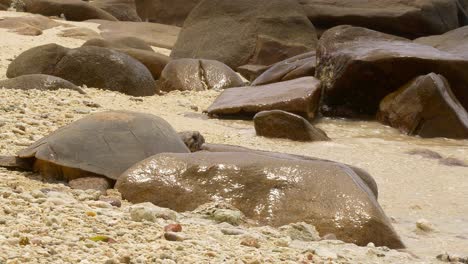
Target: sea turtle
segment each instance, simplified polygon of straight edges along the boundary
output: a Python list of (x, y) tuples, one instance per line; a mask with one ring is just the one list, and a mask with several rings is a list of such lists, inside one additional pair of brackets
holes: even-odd
[(46, 178), (56, 180), (65, 180), (69, 181), (78, 178), (87, 177), (104, 176), (114, 181), (127, 169), (134, 164), (156, 154), (164, 152), (185, 153), (190, 152), (175, 130), (163, 119), (151, 114), (123, 111), (108, 111), (90, 115), (61, 128), (36, 142), (26, 149), (19, 151), (15, 157), (0, 157), (0, 166), (37, 171)]

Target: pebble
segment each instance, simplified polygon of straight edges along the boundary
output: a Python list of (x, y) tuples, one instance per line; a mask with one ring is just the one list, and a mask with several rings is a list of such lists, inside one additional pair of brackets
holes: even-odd
[(435, 229), (432, 223), (425, 219), (419, 219), (416, 223), (416, 227), (419, 229), (417, 230), (421, 230), (425, 232), (431, 232), (435, 231)]
[(260, 248), (260, 244), (259, 239), (256, 238), (252, 236), (248, 235), (247, 235), (243, 237), (240, 243), (241, 245), (249, 247)]
[(179, 224), (169, 224), (164, 227), (164, 231), (167, 232), (181, 232), (182, 230), (182, 226)]
[(131, 218), (134, 221), (140, 222), (145, 221), (155, 222), (159, 218), (167, 220), (176, 220), (177, 216), (177, 213), (169, 209), (160, 207), (148, 202), (142, 203), (131, 206), (129, 210)]
[(169, 241), (183, 241), (187, 239), (181, 234), (176, 232), (175, 232), (165, 232), (164, 234), (164, 238)]

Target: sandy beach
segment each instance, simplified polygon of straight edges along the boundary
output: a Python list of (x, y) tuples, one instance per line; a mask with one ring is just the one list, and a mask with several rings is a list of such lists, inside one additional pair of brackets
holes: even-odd
[[(203, 113), (220, 93), (216, 91), (188, 92), (171, 92), (165, 95), (136, 98), (119, 93), (86, 87), (84, 95), (70, 90), (48, 91), (27, 91), (0, 89), (0, 155), (12, 155), (49, 133), (90, 113), (108, 110), (128, 110), (155, 114), (167, 120), (177, 131), (194, 130), (201, 132), (207, 142), (237, 145), (257, 149), (297, 154), (337, 161), (360, 167), (368, 171), (375, 179), (379, 188), (379, 202), (410, 252), (418, 258), (412, 258), (405, 253), (390, 251), (382, 262), (375, 255), (365, 259), (368, 249), (350, 245), (333, 245), (326, 241), (321, 242), (327, 250), (343, 250), (347, 247), (357, 255), (354, 261), (344, 258), (330, 258), (337, 263), (437, 263), (436, 256), (445, 253), (451, 255), (468, 256), (468, 167), (443, 164), (438, 160), (407, 154), (411, 150), (424, 149), (436, 152), (445, 158), (453, 158), (468, 163), (468, 140), (457, 140), (440, 138), (428, 139), (406, 136), (394, 129), (372, 121), (354, 121), (324, 118), (318, 121), (317, 126), (325, 131), (332, 140), (328, 142), (301, 143), (287, 140), (256, 137), (252, 121), (210, 119)], [(27, 172), (14, 172), (0, 168), (0, 208), (10, 208), (15, 214), (0, 216), (7, 222), (0, 225), (0, 263), (31, 263), (42, 254), (40, 250), (22, 249), (2, 232), (15, 232), (18, 239), (28, 230), (35, 236), (48, 233), (47, 226), (42, 224), (41, 214), (58, 217), (69, 217), (61, 220), (69, 226), (59, 226), (48, 234), (58, 256), (66, 256), (65, 252), (70, 250), (70, 261), (84, 263), (115, 263), (110, 261), (125, 253), (132, 258), (133, 263), (153, 263), (148, 260), (153, 257), (162, 263), (187, 263), (196, 259), (200, 263), (220, 263), (224, 258), (236, 263), (248, 258), (249, 263), (279, 263), (274, 260), (284, 258), (286, 263), (299, 263), (302, 258), (307, 258), (304, 248), (277, 247), (278, 239), (264, 235), (266, 240), (259, 249), (242, 247), (237, 236), (218, 237), (222, 227), (207, 220), (198, 222), (191, 216), (182, 217), (182, 224), (187, 227), (188, 235), (204, 241), (207, 245), (185, 242), (181, 247), (160, 239), (160, 229), (170, 221), (165, 220), (153, 225), (128, 220), (128, 208), (132, 206), (124, 201), (122, 208), (101, 207), (91, 198), (77, 198), (84, 194), (64, 186), (41, 182), (39, 175)], [(40, 36), (22, 36), (0, 28), (0, 79), (6, 78), (6, 71), (11, 60), (27, 49), (49, 43), (55, 43), (71, 48), (82, 46), (83, 40), (61, 37), (57, 35), (64, 28), (58, 27), (47, 30)], [(71, 201), (63, 205), (42, 203), (38, 204), (23, 197), (43, 188), (60, 189)], [(89, 247), (76, 236), (97, 231), (112, 234), (119, 243)], [(433, 225), (434, 231), (424, 232), (415, 226), (423, 218)], [(74, 26), (85, 27), (98, 31), (97, 25), (92, 23), (66, 22)], [(84, 213), (89, 210), (99, 212), (94, 221)], [(21, 13), (0, 12), (0, 17), (26, 15)], [(135, 242), (142, 242), (135, 246), (135, 252), (129, 252), (126, 247)], [(119, 226), (131, 233), (119, 236)], [(247, 232), (255, 234), (261, 231), (246, 227)], [(70, 242), (83, 243), (74, 249)], [(31, 251), (35, 253), (30, 256), (20, 254)], [(155, 47), (155, 51), (169, 52)], [(208, 249), (212, 247), (213, 257)], [(129, 230), (126, 225), (133, 225)], [(137, 255), (143, 256), (139, 261)]]

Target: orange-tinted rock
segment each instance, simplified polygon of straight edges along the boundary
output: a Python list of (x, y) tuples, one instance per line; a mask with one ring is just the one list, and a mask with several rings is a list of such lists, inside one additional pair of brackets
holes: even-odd
[(384, 98), (380, 105), (380, 110), (377, 116), (380, 121), (393, 127), (397, 128), (404, 133), (411, 135), (418, 135), (422, 137), (468, 138), (468, 114), (455, 97), (452, 92), (449, 84), (443, 76), (431, 73), (427, 75), (418, 77), (402, 87), (398, 90)]
[(182, 226), (179, 224), (169, 224), (164, 227), (164, 231), (167, 232), (181, 232), (182, 230)]
[(372, 192), (355, 172), (346, 165), (327, 161), (313, 160), (286, 159), (258, 153), (243, 152), (198, 152), (189, 154), (177, 154), (165, 153), (154, 156), (134, 165), (119, 178), (116, 187), (125, 199), (135, 203), (144, 202), (151, 202), (158, 206), (166, 207), (180, 212), (192, 210), (205, 203), (216, 201), (226, 201), (242, 211), (247, 217), (256, 221), (261, 225), (282, 226), (290, 223), (305, 222), (314, 225), (321, 234), (334, 233), (339, 239), (361, 245), (372, 242), (379, 246), (398, 248), (404, 247), (385, 214), (378, 204)]
[(468, 109), (468, 61), (454, 54), (442, 51), (429, 46), (417, 44), (404, 39), (363, 28), (347, 26), (339, 26), (325, 32), (319, 42), (319, 47), (317, 51), (317, 60), (316, 77), (322, 81), (323, 89), (323, 101), (322, 112), (327, 115), (344, 116), (374, 116), (377, 112), (380, 101), (387, 95), (400, 87), (415, 77), (433, 72), (445, 76), (448, 80), (455, 95), (464, 107)]
[(273, 65), (259, 76), (253, 81), (252, 85), (260, 85), (290, 80), (302, 77), (310, 76), (314, 76), (315, 72), (316, 64), (316, 58), (315, 51), (313, 51), (289, 58), (283, 61), (277, 63)]
[(320, 87), (320, 81), (312, 77), (306, 77), (284, 82), (252, 87), (231, 88), (224, 91), (207, 110), (210, 115), (225, 116), (252, 116), (259, 112), (269, 110), (281, 110), (301, 115), (309, 119), (314, 119), (317, 110), (321, 92)]

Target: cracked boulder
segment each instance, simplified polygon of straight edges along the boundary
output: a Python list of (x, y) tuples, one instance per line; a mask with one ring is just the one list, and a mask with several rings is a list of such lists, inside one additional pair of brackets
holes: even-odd
[(61, 78), (49, 75), (39, 74), (33, 74), (29, 75), (24, 75), (20, 76), (10, 79), (0, 80), (0, 88), (9, 89), (29, 90), (33, 89), (40, 90), (49, 90), (68, 89), (77, 91), (83, 94), (85, 93), (81, 88), (70, 82)]
[(200, 91), (213, 89), (216, 90), (220, 90), (232, 87), (243, 86), (243, 80), (230, 68), (221, 62), (209, 60), (185, 59), (171, 60), (164, 69), (158, 82), (158, 89), (163, 92), (168, 92), (176, 90), (183, 91), (187, 90), (192, 91)]
[(358, 117), (372, 117), (377, 113), (380, 101), (386, 96), (416, 77), (428, 74), (432, 72), (443, 75), (449, 82), (453, 92), (463, 106), (468, 110), (468, 60), (452, 53), (442, 51), (430, 46), (418, 44), (402, 38), (359, 27), (345, 26), (338, 26), (324, 33), (319, 42), (319, 46), (317, 50), (317, 58), (316, 77), (322, 81), (323, 89), (323, 98), (322, 113), (331, 116)]
[(468, 138), (468, 113), (459, 102), (451, 91), (449, 82), (443, 76), (432, 73), (430, 74), (418, 77), (403, 86), (398, 90), (384, 98), (380, 105), (380, 109), (377, 116), (378, 120), (384, 123), (396, 128), (405, 133), (411, 135), (418, 135), (422, 137)]
[(290, 80), (302, 77), (310, 76), (314, 76), (315, 72), (316, 64), (316, 55), (315, 51), (295, 56), (274, 64), (254, 80), (252, 83), (253, 86), (266, 84)]
[(148, 202), (180, 212), (191, 211), (204, 204), (211, 202), (228, 202), (248, 217), (260, 225), (281, 226), (293, 223), (304, 222), (315, 226), (321, 235), (332, 233), (340, 240), (364, 246), (371, 242), (378, 246), (386, 246), (392, 248), (400, 248), (404, 246), (372, 192), (363, 180), (349, 166), (340, 163), (322, 160), (291, 158), (283, 157), (281, 153), (241, 152), (202, 152), (188, 154), (162, 153), (149, 158), (134, 165), (119, 177), (116, 186), (123, 198), (135, 203)]
[(308, 19), (296, 0), (214, 0), (203, 0), (194, 8), (186, 20), (172, 52), (171, 57), (177, 59), (185, 58), (206, 59), (216, 60), (224, 63), (233, 69), (250, 63), (250, 60), (254, 55), (259, 36), (280, 40), (282, 49), (297, 47), (301, 48), (301, 52), (315, 50), (317, 42), (317, 38), (314, 26)]
[(211, 106), (207, 110), (209, 115), (221, 117), (223, 116), (230, 117), (252, 117), (259, 112), (269, 110), (282, 110), (300, 115), (310, 120), (314, 118), (319, 104), (321, 89), (321, 85), (319, 80), (313, 77), (304, 77), (288, 81), (258, 86), (233, 88), (227, 89), (221, 93)]
[(157, 92), (156, 88), (156, 84), (149, 70), (140, 62), (125, 54), (117, 51), (100, 47), (87, 46), (74, 49), (69, 49), (56, 44), (48, 44), (30, 49), (22, 53), (10, 63), (7, 72), (7, 77), (12, 78), (28, 74), (47, 74), (62, 78), (77, 85), (85, 85), (92, 87), (121, 92), (129, 95), (138, 96), (144, 96), (153, 95)]
[(272, 138), (284, 138), (297, 141), (326, 141), (331, 140), (324, 131), (314, 126), (308, 121), (302, 117), (294, 114), (279, 110), (273, 110), (271, 111), (263, 111), (256, 114), (253, 118), (255, 130), (257, 135)]

